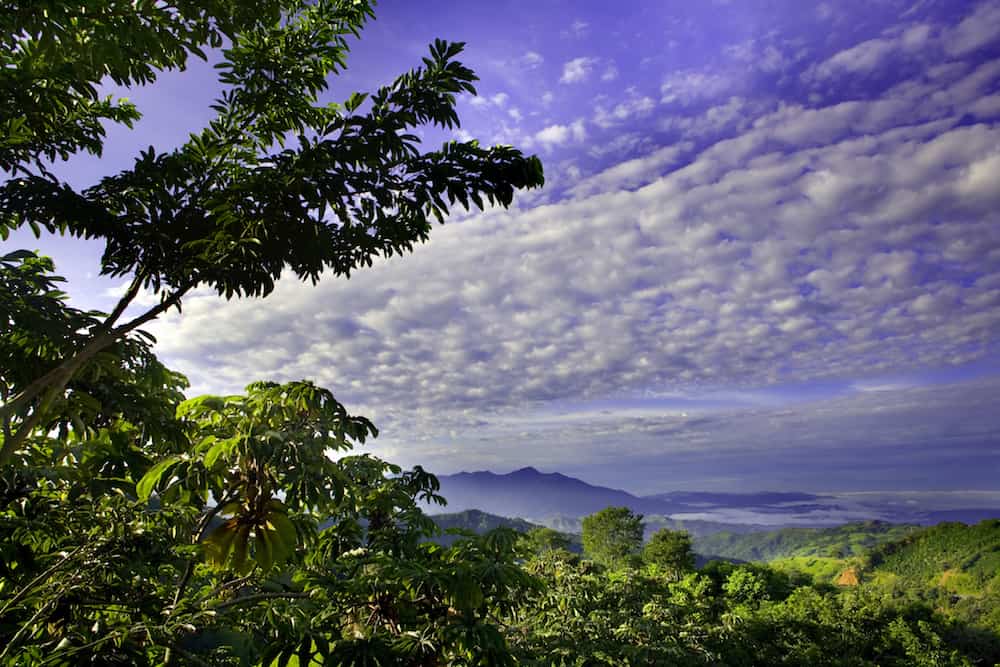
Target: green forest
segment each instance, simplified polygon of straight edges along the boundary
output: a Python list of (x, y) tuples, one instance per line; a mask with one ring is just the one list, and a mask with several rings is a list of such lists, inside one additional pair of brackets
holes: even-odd
[[(314, 282), (324, 273), (344, 277), (421, 243), (453, 207), (510, 206), (516, 191), (543, 185), (542, 163), (512, 147), (453, 141), (428, 152), (413, 133), (422, 126), (455, 127), (457, 94), (474, 91), (475, 74), (457, 60), (464, 45), (437, 40), (419, 66), (370, 94), (356, 93), (340, 104), (319, 104), (329, 76), (343, 70), (348, 41), (373, 14), (369, 1), (286, 0), (153, 3), (110, 0), (101, 4), (45, 2), (45, 10), (1, 2), (0, 165), (10, 176), (0, 187), (0, 237), (22, 228), (103, 242), (101, 274), (130, 280), (114, 310), (83, 311), (70, 304), (52, 260), (25, 249), (0, 256), (0, 421), (0, 665), (274, 665), (943, 665), (1000, 665), (1000, 524), (946, 525), (902, 535), (885, 528), (886, 540), (848, 539), (849, 548), (830, 551), (827, 540), (813, 544), (817, 554), (842, 560), (853, 580), (844, 586), (793, 568), (716, 560), (698, 567), (688, 534), (664, 529), (643, 544), (641, 519), (624, 508), (609, 508), (584, 519), (581, 555), (555, 530), (494, 527), (438, 544), (439, 529), (420, 506), (445, 503), (436, 477), (419, 466), (407, 470), (360, 450), (379, 430), (311, 381), (279, 383), (251, 378), (239, 395), (186, 397), (187, 378), (159, 362), (143, 325), (175, 307), (194, 289), (212, 289), (224, 298), (268, 297), (283, 271)], [(221, 47), (221, 95), (214, 120), (176, 150), (143, 150), (130, 168), (79, 190), (52, 174), (51, 164), (80, 152), (102, 153), (108, 124), (132, 125), (140, 116), (134, 105), (99, 94), (100, 81), (139, 85)]]

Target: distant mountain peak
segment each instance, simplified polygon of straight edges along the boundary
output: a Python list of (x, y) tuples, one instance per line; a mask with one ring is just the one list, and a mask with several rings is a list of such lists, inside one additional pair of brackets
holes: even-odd
[(538, 476), (544, 474), (532, 466), (527, 466), (511, 472), (510, 475), (522, 476), (526, 476), (530, 475), (534, 476)]

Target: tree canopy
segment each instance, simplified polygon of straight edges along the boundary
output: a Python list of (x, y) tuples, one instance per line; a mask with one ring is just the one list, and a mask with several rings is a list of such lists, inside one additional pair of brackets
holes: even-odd
[(673, 531), (666, 529), (660, 529), (653, 534), (643, 548), (642, 556), (645, 563), (654, 564), (678, 575), (693, 570), (695, 563), (695, 557), (690, 536), (686, 531)]
[[(284, 272), (315, 283), (324, 272), (345, 276), (379, 258), (406, 252), (427, 239), (433, 220), (444, 221), (452, 206), (510, 205), (516, 189), (541, 186), (543, 178), (541, 162), (508, 146), (482, 147), (476, 141), (450, 142), (433, 151), (422, 145), (414, 131), (424, 124), (449, 129), (457, 127), (456, 95), (474, 92), (475, 74), (456, 60), (464, 45), (436, 40), (422, 64), (369, 94), (355, 93), (341, 104), (321, 104), (330, 77), (345, 68), (348, 36), (357, 35), (373, 11), (368, 1), (284, 0), (265, 3), (251, 12), (240, 2), (180, 3), (174, 8), (151, 3), (112, 3), (93, 12), (74, 3), (50, 2), (49, 20), (39, 21), (32, 9), (16, 6), (4, 13), (0, 93), (11, 100), (0, 109), (0, 124), (10, 130), (0, 152), (12, 176), (0, 188), (0, 239), (20, 226), (101, 241), (104, 246), (100, 274), (132, 278), (119, 304), (67, 353), (27, 381), (14, 385), (0, 410), (0, 418), (13, 429), (0, 454), (6, 462), (90, 358), (180, 302), (193, 288), (206, 285), (225, 297), (267, 296)], [(213, 106), (217, 116), (178, 149), (161, 152), (152, 147), (137, 156), (132, 167), (77, 191), (47, 170), (48, 161), (83, 149), (99, 154), (103, 144), (102, 119), (130, 123), (139, 117), (133, 106), (99, 99), (95, 85), (106, 75), (118, 83), (150, 83), (161, 69), (183, 67), (188, 57), (225, 44), (218, 67), (223, 91)], [(159, 304), (124, 322), (120, 319), (142, 289), (159, 294)], [(35, 98), (24, 104), (15, 103), (27, 83)], [(123, 46), (117, 39), (123, 29), (129, 38)]]
[(642, 515), (636, 515), (626, 507), (608, 507), (582, 519), (582, 536), (584, 552), (591, 558), (606, 565), (621, 565), (627, 562), (628, 558), (639, 553), (643, 542)]

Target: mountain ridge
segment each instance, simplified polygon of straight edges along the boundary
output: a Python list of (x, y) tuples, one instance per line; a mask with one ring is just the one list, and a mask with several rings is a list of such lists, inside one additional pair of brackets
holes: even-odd
[(426, 507), (428, 513), (452, 513), (476, 509), (500, 516), (517, 517), (559, 530), (575, 532), (580, 518), (610, 506), (624, 506), (665, 527), (687, 529), (694, 534), (710, 534), (722, 531), (740, 533), (774, 530), (787, 527), (829, 527), (853, 522), (870, 520), (927, 525), (952, 520), (974, 523), (989, 518), (1000, 517), (1000, 508), (990, 508), (968, 506), (919, 504), (893, 496), (894, 491), (873, 499), (867, 495), (860, 500), (848, 494), (778, 491), (734, 492), (670, 491), (639, 496), (626, 490), (593, 484), (557, 471), (543, 472), (532, 466), (524, 466), (506, 473), (478, 470), (438, 476), (441, 486), (440, 494), (449, 502), (445, 508)]

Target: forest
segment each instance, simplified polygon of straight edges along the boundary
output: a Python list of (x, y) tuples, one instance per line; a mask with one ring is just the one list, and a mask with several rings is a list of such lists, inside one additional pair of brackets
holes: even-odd
[[(475, 74), (457, 60), (464, 45), (437, 40), (419, 66), (370, 94), (355, 94), (340, 104), (319, 104), (328, 76), (343, 71), (348, 41), (374, 13), (368, 1), (286, 0), (153, 3), (110, 0), (104, 3), (45, 2), (45, 11), (18, 3), (1, 3), (0, 164), (9, 177), (0, 187), (0, 237), (22, 228), (104, 243), (100, 273), (130, 281), (111, 312), (84, 311), (71, 305), (52, 259), (24, 249), (0, 255), (0, 421), (0, 665), (275, 665), (882, 665), (955, 666), (1000, 664), (998, 524), (944, 525), (847, 553), (858, 584), (836, 585), (792, 568), (717, 560), (698, 564), (688, 535), (664, 529), (644, 544), (638, 515), (612, 507), (584, 519), (581, 555), (558, 532), (524, 526), (458, 534), (447, 545), (421, 504), (444, 504), (436, 477), (420, 466), (404, 469), (360, 449), (379, 433), (374, 422), (350, 412), (330, 390), (309, 382), (250, 381), (241, 394), (187, 397), (188, 378), (162, 364), (142, 326), (176, 307), (195, 289), (214, 290), (220, 298), (267, 297), (282, 274), (316, 282), (323, 273), (346, 277), (383, 257), (408, 253), (455, 207), (510, 206), (515, 192), (544, 184), (541, 162), (512, 147), (453, 141), (428, 152), (413, 132), (424, 126), (455, 127), (457, 94), (474, 91)], [(221, 48), (220, 81), (224, 87), (211, 123), (177, 149), (141, 151), (131, 168), (80, 190), (54, 174), (53, 164), (80, 152), (102, 153), (108, 124), (133, 125), (140, 112), (128, 102), (102, 96), (100, 83), (143, 84)]]

